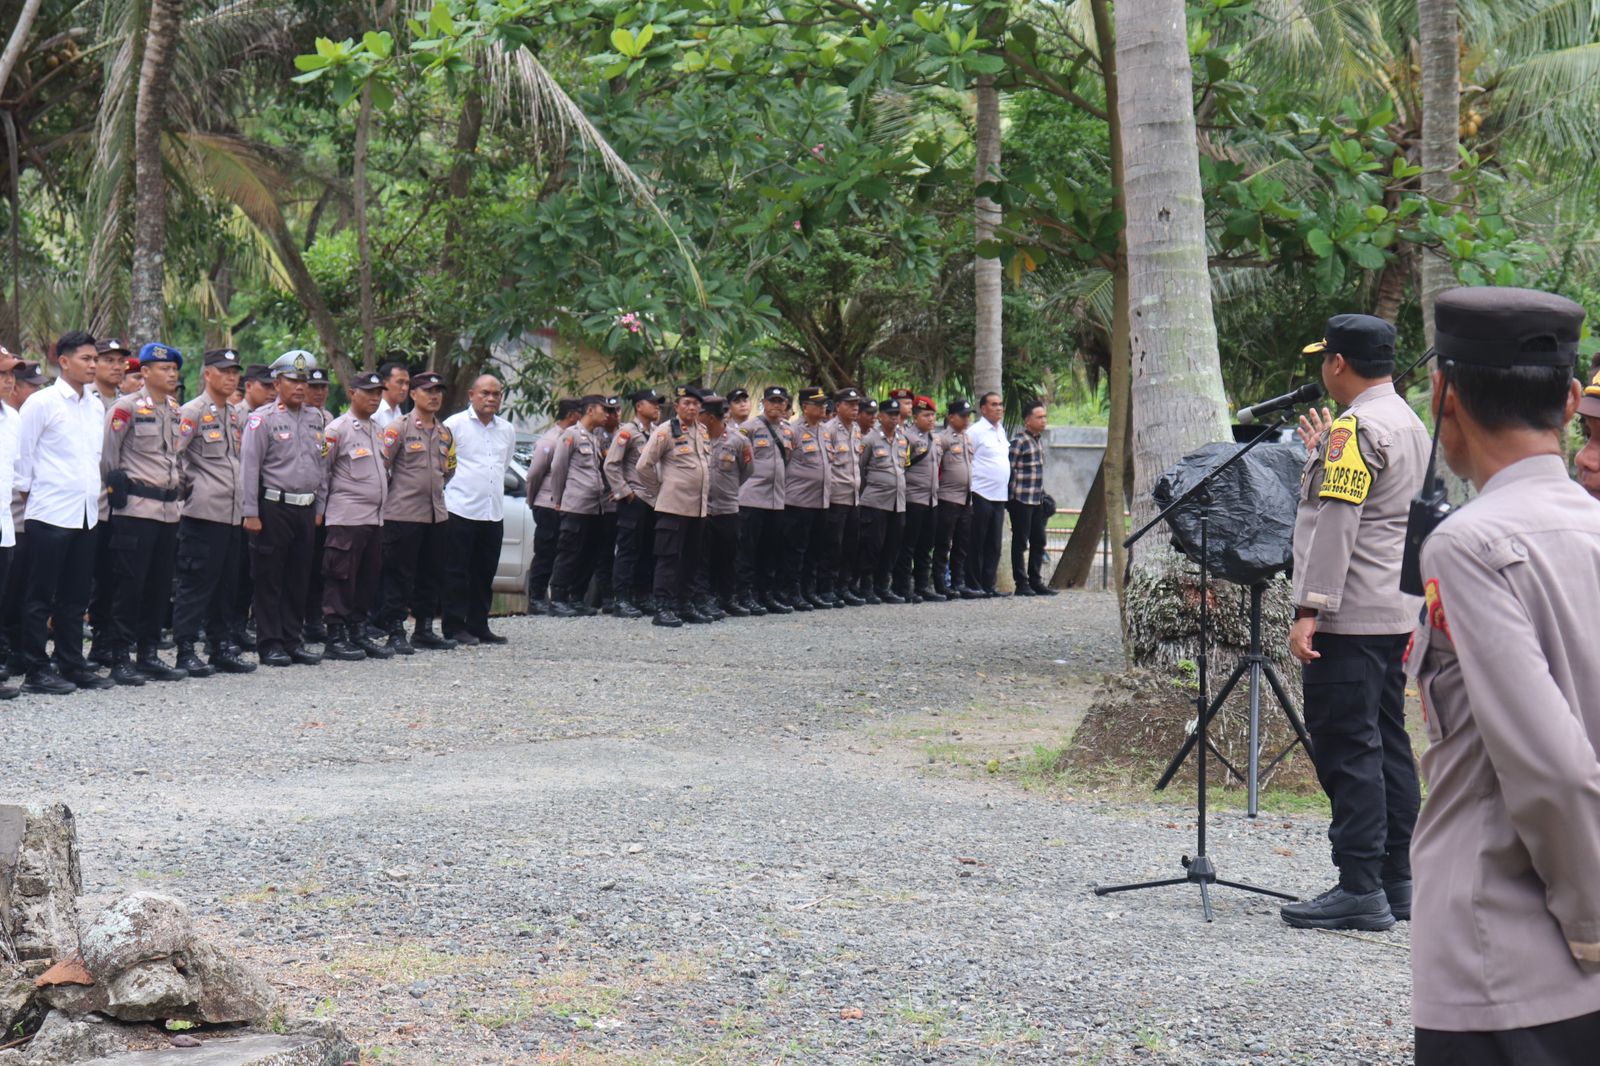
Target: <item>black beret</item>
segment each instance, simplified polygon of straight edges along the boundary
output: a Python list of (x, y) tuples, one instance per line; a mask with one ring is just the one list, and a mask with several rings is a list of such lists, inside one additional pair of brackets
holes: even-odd
[(1373, 362), (1392, 362), (1395, 357), (1396, 328), (1384, 319), (1362, 314), (1343, 314), (1334, 316), (1327, 321), (1323, 340), (1305, 346), (1304, 354), (1321, 354), (1325, 352), (1342, 355), (1348, 360), (1359, 360)]
[(1572, 366), (1576, 357), (1585, 312), (1582, 306), (1567, 298), (1543, 291), (1503, 287), (1459, 287), (1440, 294), (1436, 300), (1434, 349), (1440, 359), (1474, 365), (1505, 368), (1521, 366)]

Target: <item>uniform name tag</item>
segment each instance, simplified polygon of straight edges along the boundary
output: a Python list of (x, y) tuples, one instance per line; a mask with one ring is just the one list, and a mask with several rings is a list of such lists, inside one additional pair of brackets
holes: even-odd
[(1355, 415), (1346, 415), (1334, 421), (1329, 431), (1329, 438), (1324, 463), (1324, 476), (1319, 496), (1326, 499), (1335, 499), (1355, 504), (1363, 504), (1370, 491), (1372, 475), (1361, 454), (1358, 433), (1358, 421)]

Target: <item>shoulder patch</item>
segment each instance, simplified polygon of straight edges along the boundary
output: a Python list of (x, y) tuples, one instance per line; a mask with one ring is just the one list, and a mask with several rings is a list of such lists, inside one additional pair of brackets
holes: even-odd
[(185, 417), (180, 424), (180, 434), (184, 436), (192, 435), (196, 428), (196, 424), (192, 419)]
[(1446, 638), (1453, 640), (1449, 630), (1447, 622), (1437, 579), (1429, 579), (1425, 584), (1426, 615), (1430, 626), (1443, 632)]
[(246, 428), (253, 430), (259, 427), (263, 421), (263, 417), (258, 414), (251, 414), (247, 421)]
[(1371, 489), (1371, 473), (1361, 453), (1356, 415), (1345, 415), (1335, 420), (1330, 428), (1324, 460), (1324, 475), (1319, 497), (1327, 499), (1335, 499), (1354, 504), (1363, 504)]
[(130, 418), (129, 413), (124, 409), (116, 406), (113, 410), (110, 420), (110, 428), (115, 432), (120, 432), (129, 424)]

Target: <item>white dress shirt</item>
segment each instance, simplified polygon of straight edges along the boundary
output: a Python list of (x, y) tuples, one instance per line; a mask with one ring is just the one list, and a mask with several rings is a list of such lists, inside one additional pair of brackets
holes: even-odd
[(381, 432), (402, 415), (401, 409), (389, 403), (388, 399), (382, 399), (379, 407), (370, 419), (374, 426)]
[(496, 415), (487, 426), (470, 408), (445, 419), (444, 424), (454, 436), (457, 465), (455, 473), (444, 489), (445, 502), (448, 512), (463, 518), (481, 521), (502, 521), (504, 513), (505, 473), (512, 456), (515, 442), (515, 428), (505, 419)]
[(1009, 454), (1009, 439), (1002, 425), (980, 417), (972, 422), (967, 432), (971, 440), (971, 489), (974, 494), (991, 501), (1004, 503), (1007, 499), (1010, 475)]
[(17, 457), (20, 415), (4, 402), (0, 402), (0, 549), (15, 546), (15, 530), (11, 508), (12, 490)]
[(19, 448), (14, 487), (27, 495), (25, 519), (69, 529), (94, 528), (98, 519), (101, 490), (100, 461), (104, 432), (104, 407), (92, 388), (86, 386), (80, 394), (59, 377), (51, 386), (33, 394), (20, 413)]

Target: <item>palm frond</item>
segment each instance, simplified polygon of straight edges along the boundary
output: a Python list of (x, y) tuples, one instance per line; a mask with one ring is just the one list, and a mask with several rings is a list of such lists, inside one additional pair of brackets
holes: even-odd
[(143, 33), (148, 17), (147, 0), (113, 0), (104, 9), (103, 35), (121, 42), (105, 52), (100, 109), (94, 139), (95, 150), (85, 208), (85, 230), (93, 234), (83, 279), (82, 303), (89, 311), (89, 327), (99, 333), (120, 319), (127, 305), (126, 266), (133, 241), (128, 213), (133, 181), (133, 124)]

